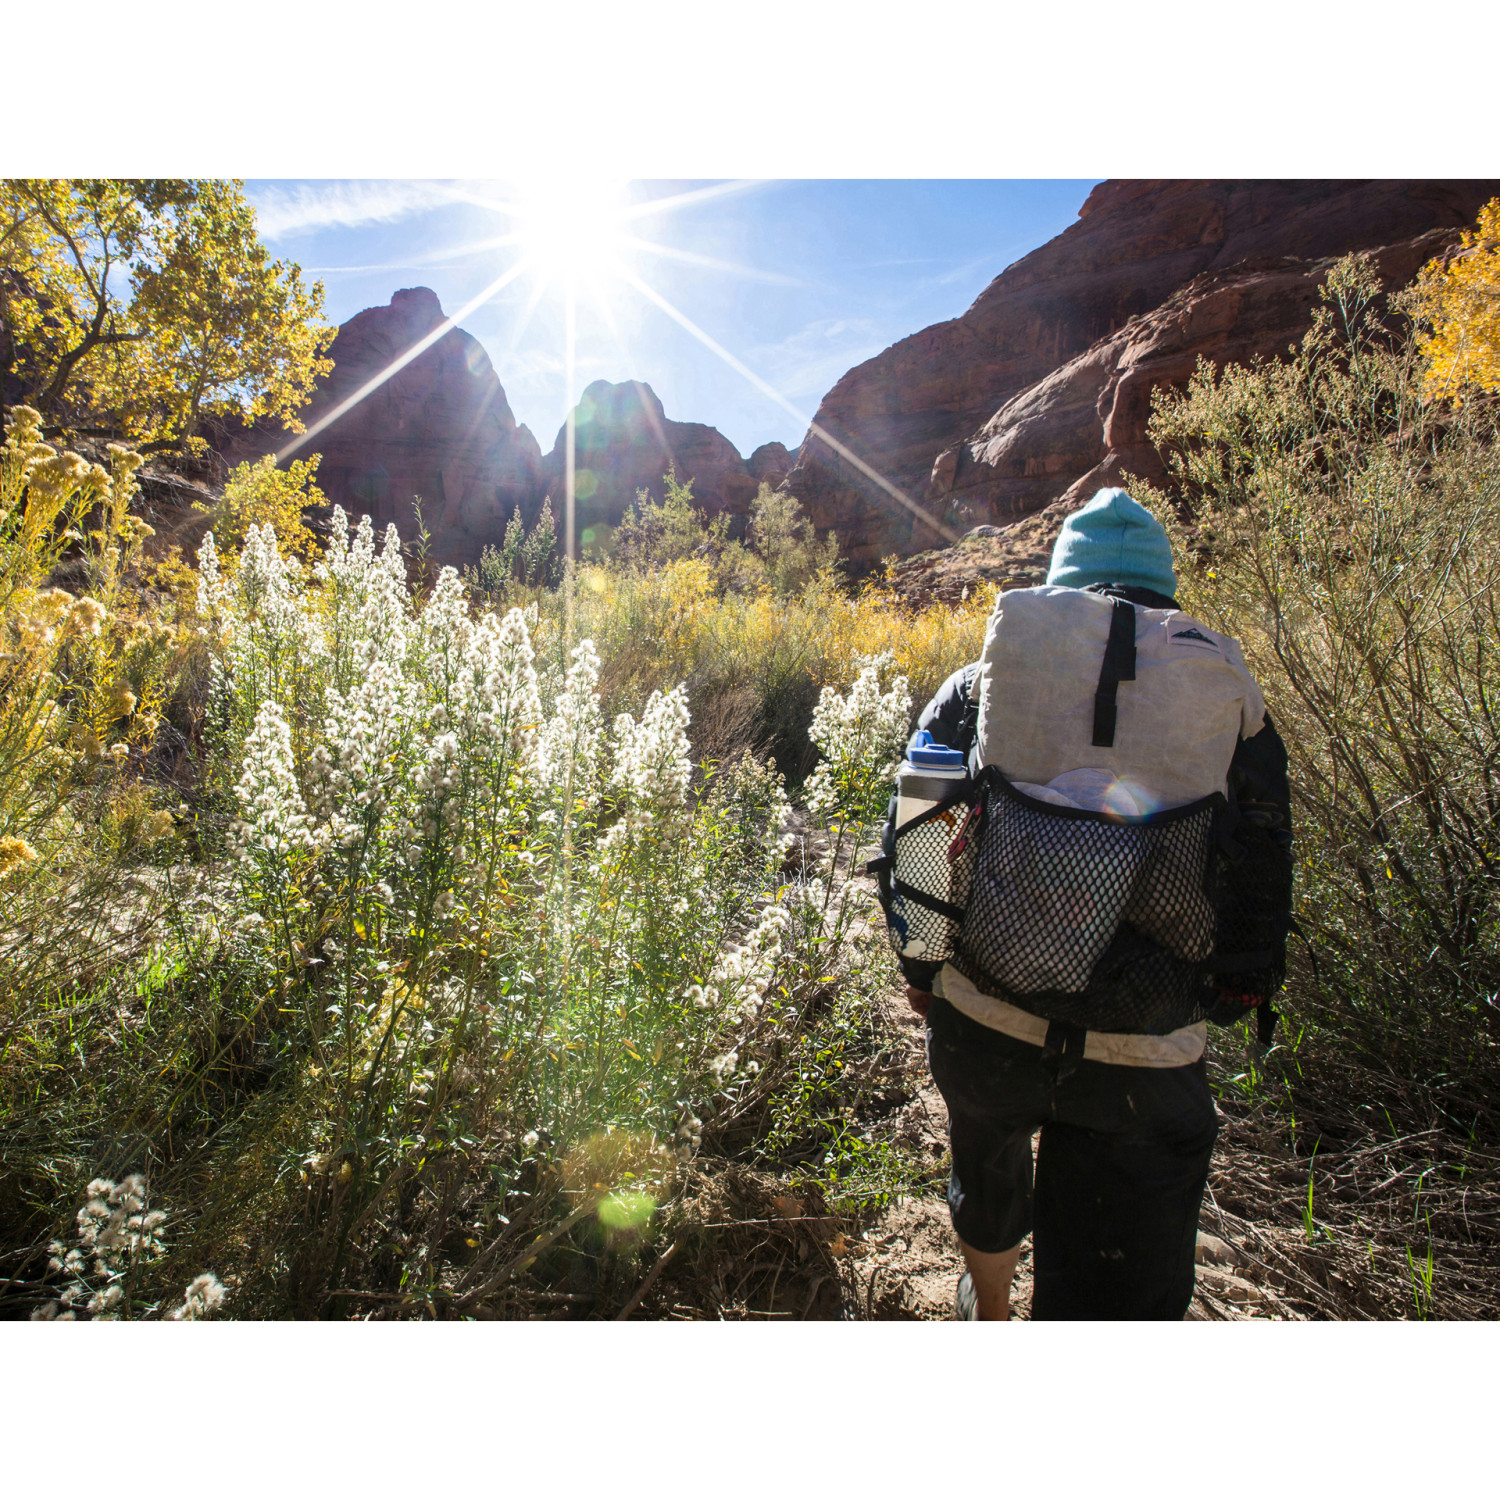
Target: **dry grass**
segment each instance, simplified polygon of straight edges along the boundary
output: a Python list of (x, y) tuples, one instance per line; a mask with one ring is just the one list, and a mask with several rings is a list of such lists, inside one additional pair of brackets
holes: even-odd
[[(1471, 1147), (1460, 1149), (1440, 1128), (1302, 1157), (1285, 1144), (1275, 1119), (1254, 1117), (1229, 1120), (1222, 1130), (1201, 1224), (1233, 1247), (1236, 1274), (1262, 1291), (1257, 1301), (1272, 1315), (1321, 1319), (1495, 1318), (1500, 1308), (1500, 1156)], [(1212, 1273), (1200, 1282), (1207, 1302), (1217, 1301)], [(1231, 1309), (1246, 1305), (1229, 1298)]]
[[(856, 655), (889, 651), (910, 683), (914, 704), (921, 707), (952, 672), (978, 656), (993, 592), (977, 587), (965, 601), (914, 608), (892, 589), (874, 585), (853, 593), (824, 575), (793, 596), (717, 592), (713, 572), (701, 559), (687, 558), (646, 574), (586, 567), (579, 574), (574, 635), (593, 637), (606, 664), (601, 683), (607, 711), (637, 711), (651, 689), (665, 682), (686, 681), (694, 719), (694, 753), (703, 760), (727, 759), (742, 749), (773, 755), (792, 783), (812, 769), (816, 753), (806, 734), (821, 688), (848, 685)], [(550, 594), (537, 599), (554, 644), (563, 638), (564, 599)]]

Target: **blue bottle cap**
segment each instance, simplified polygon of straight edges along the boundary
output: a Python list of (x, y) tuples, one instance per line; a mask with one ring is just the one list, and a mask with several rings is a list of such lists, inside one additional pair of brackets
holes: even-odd
[(961, 751), (950, 747), (933, 744), (927, 732), (923, 730), (922, 735), (927, 739), (927, 744), (914, 746), (908, 750), (908, 761), (914, 768), (936, 770), (953, 770), (962, 769), (965, 763), (965, 757)]

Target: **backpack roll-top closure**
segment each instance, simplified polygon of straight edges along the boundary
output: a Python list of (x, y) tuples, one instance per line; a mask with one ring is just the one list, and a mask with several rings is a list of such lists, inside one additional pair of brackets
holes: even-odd
[(1133, 793), (1133, 804), (1145, 811), (1175, 807), (1227, 789), (1227, 772), (1239, 737), (1251, 738), (1264, 724), (1265, 704), (1236, 643), (1179, 610), (1151, 608), (1076, 589), (1042, 586), (1001, 593), (990, 618), (977, 681), (977, 765), (996, 765), (1011, 782), (1042, 785), (1081, 767), (1110, 773)]

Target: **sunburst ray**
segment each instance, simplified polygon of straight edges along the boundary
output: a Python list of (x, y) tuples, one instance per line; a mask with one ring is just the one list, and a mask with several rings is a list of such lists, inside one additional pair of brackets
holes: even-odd
[(621, 245), (654, 255), (702, 268), (720, 271), (748, 279), (792, 287), (807, 287), (804, 280), (777, 272), (765, 271), (691, 251), (627, 235), (621, 238)]
[(440, 339), (463, 319), (490, 299), (525, 270), (527, 262), (523, 260), (518, 262), (456, 311), (442, 320), (439, 324), (348, 397), (299, 434), (276, 454), (276, 462), (283, 462), (318, 434), (326, 429), (387, 382), (397, 373)]
[(819, 424), (803, 413), (777, 390), (732, 354), (665, 298), (627, 268), (620, 267), (621, 276), (633, 287), (766, 396), (791, 415), (810, 432), (910, 513), (915, 519), (949, 542), (956, 541), (959, 535), (950, 527), (930, 514), (917, 502)]

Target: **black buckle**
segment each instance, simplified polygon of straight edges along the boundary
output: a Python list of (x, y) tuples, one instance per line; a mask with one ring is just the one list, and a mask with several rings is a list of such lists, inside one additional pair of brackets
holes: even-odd
[(1058, 1057), (1081, 1059), (1086, 1045), (1086, 1029), (1070, 1023), (1054, 1019), (1049, 1021), (1042, 1051), (1042, 1057), (1045, 1062)]

